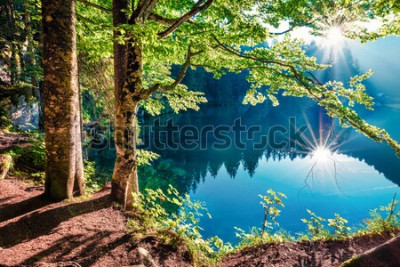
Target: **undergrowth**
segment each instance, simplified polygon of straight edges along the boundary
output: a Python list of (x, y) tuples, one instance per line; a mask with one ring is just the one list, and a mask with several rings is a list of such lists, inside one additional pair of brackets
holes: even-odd
[[(165, 192), (160, 189), (154, 190), (150, 189), (146, 189), (144, 194), (134, 195), (136, 201), (134, 201), (134, 217), (128, 220), (128, 224), (133, 233), (140, 236), (146, 234), (153, 234), (158, 236), (168, 243), (177, 246), (185, 245), (191, 254), (195, 266), (204, 264), (211, 265), (217, 262), (222, 256), (232, 250), (232, 246), (223, 242), (220, 238), (214, 237), (204, 240), (200, 232), (202, 230), (198, 225), (201, 217), (205, 215), (211, 217), (204, 203), (197, 201), (191, 201), (189, 194), (181, 195), (174, 187), (170, 186)], [(167, 210), (175, 210), (172, 212), (167, 212)]]
[[(293, 235), (279, 228), (278, 218), (284, 205), (285, 194), (269, 189), (265, 195), (260, 195), (260, 203), (263, 209), (263, 220), (259, 227), (252, 227), (248, 231), (235, 227), (237, 240), (236, 246), (225, 242), (217, 236), (206, 239), (202, 237), (199, 225), (200, 217), (205, 216), (211, 217), (204, 203), (191, 200), (188, 194), (181, 195), (177, 190), (170, 185), (168, 189), (164, 191), (160, 189), (145, 189), (144, 193), (135, 196), (133, 217), (127, 221), (133, 234), (140, 236), (151, 234), (158, 236), (171, 245), (187, 247), (192, 257), (194, 265), (212, 265), (217, 263), (226, 255), (242, 249), (267, 243), (306, 241), (316, 241), (343, 240), (369, 234), (396, 233), (400, 231), (400, 213), (397, 208), (398, 202), (395, 195), (388, 205), (371, 210), (369, 218), (365, 219), (359, 227), (350, 228), (346, 219), (335, 213), (333, 218), (323, 218), (311, 210), (307, 210), (308, 218), (300, 219), (305, 225), (305, 232)], [(30, 133), (31, 144), (26, 148), (14, 147), (6, 153), (12, 157), (15, 165), (10, 167), (16, 176), (29, 173), (29, 177), (37, 183), (44, 183), (44, 168), (46, 160), (44, 138), (41, 133)], [(84, 163), (86, 186), (87, 193), (93, 193), (99, 190), (104, 184), (106, 178), (96, 172), (95, 162), (85, 161)], [(148, 163), (158, 155), (148, 152), (144, 152), (139, 154), (140, 164), (150, 164)]]
[(46, 157), (45, 152), (45, 146), (44, 135), (38, 132), (29, 132), (28, 135), (28, 139), (32, 141), (25, 147), (14, 146), (9, 150), (4, 154), (6, 154), (12, 157), (12, 164), (10, 170), (15, 176), (27, 178), (37, 184), (44, 184), (44, 174)]
[(248, 231), (235, 227), (238, 240), (236, 246), (225, 242), (217, 236), (206, 239), (202, 237), (199, 225), (200, 218), (205, 215), (211, 217), (204, 203), (191, 200), (188, 194), (181, 196), (175, 188), (170, 186), (165, 192), (160, 189), (155, 190), (146, 189), (144, 194), (135, 195), (134, 216), (127, 221), (131, 230), (138, 237), (150, 234), (158, 236), (168, 243), (178, 246), (184, 244), (192, 255), (194, 266), (216, 264), (226, 255), (246, 248), (268, 243), (307, 241), (324, 241), (343, 240), (369, 234), (395, 233), (400, 230), (400, 213), (397, 209), (398, 201), (394, 198), (388, 205), (370, 211), (370, 218), (364, 220), (361, 226), (356, 228), (350, 228), (346, 219), (335, 213), (333, 218), (324, 219), (311, 211), (307, 210), (309, 217), (301, 220), (306, 225), (305, 233), (298, 233), (294, 236), (287, 232), (278, 228), (277, 218), (281, 212), (279, 208), (284, 207), (283, 199), (287, 197), (283, 194), (269, 189), (265, 195), (260, 195), (262, 206), (264, 210), (264, 218), (260, 228), (254, 226)]

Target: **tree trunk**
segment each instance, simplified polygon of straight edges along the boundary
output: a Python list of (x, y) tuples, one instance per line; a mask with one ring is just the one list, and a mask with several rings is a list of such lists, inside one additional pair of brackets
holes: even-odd
[[(38, 97), (39, 106), (38, 104), (39, 110), (39, 129), (44, 130), (44, 95), (43, 82), (40, 78), (37, 82), (38, 82), (38, 93), (39, 99)], [(39, 45), (38, 49), (39, 57), (43, 59), (43, 23), (39, 23)], [(44, 69), (43, 62), (43, 60), (40, 60), (40, 61), (36, 63), (40, 64), (41, 69)]]
[(15, 40), (15, 28), (14, 9), (13, 2), (14, 1), (10, 0), (7, 3), (7, 12), (9, 32), (10, 36), (9, 37), (10, 44), (11, 56), (9, 59), (9, 63), (8, 64), (11, 70), (10, 73), (10, 81), (11, 85), (15, 85), (17, 81), (16, 73), (17, 71), (16, 49)]
[(123, 209), (129, 210), (133, 201), (132, 194), (133, 192), (138, 193), (139, 191), (137, 170), (136, 157), (136, 109), (139, 103), (133, 103), (130, 105), (122, 104), (118, 110), (116, 115), (115, 126), (115, 135), (116, 157), (112, 181), (112, 196), (115, 201), (121, 204)]
[[(112, 181), (112, 196), (115, 201), (122, 205), (122, 209), (130, 209), (132, 202), (132, 192), (139, 192), (136, 158), (136, 112), (140, 99), (135, 98), (135, 92), (141, 89), (142, 65), (142, 51), (139, 43), (132, 40), (129, 43), (129, 53), (127, 44), (120, 44), (114, 40), (114, 89), (116, 113), (115, 120), (115, 133), (116, 159)], [(122, 10), (127, 9), (129, 4), (129, 0), (113, 0), (113, 23), (114, 27), (123, 24), (128, 23), (128, 19), (126, 15)], [(120, 32), (114, 31), (114, 38), (118, 38)]]
[(112, 183), (112, 195), (115, 201), (121, 204), (124, 209), (130, 209), (133, 199), (132, 192), (139, 193), (136, 156), (136, 121), (136, 113), (140, 100), (139, 93), (142, 89), (142, 49), (140, 43), (136, 40), (133, 37), (128, 46), (128, 62), (126, 78), (123, 89), (118, 92), (119, 98), (116, 102), (119, 103), (116, 108), (115, 129), (116, 162), (115, 164)]
[(342, 267), (361, 267), (365, 266), (384, 267), (396, 267), (400, 266), (400, 235), (391, 239), (385, 243), (381, 245), (371, 249), (347, 261), (340, 265)]
[(31, 17), (29, 7), (29, 2), (28, 0), (24, 0), (24, 4), (25, 26), (25, 33), (26, 43), (27, 49), (26, 47), (28, 59), (27, 66), (29, 67), (23, 72), (28, 72), (30, 77), (30, 82), (32, 86), (32, 94), (39, 102), (40, 100), (40, 95), (39, 88), (37, 82), (36, 75), (33, 70), (36, 64), (35, 55), (35, 50), (33, 42), (33, 37)]
[(50, 198), (56, 200), (71, 198), (75, 195), (84, 194), (84, 188), (81, 141), (79, 97), (78, 92), (78, 75), (76, 48), (75, 21), (75, 5), (74, 0), (42, 0), (43, 32), (43, 59), (44, 79), (43, 83), (44, 95), (44, 123), (46, 142), (46, 175), (45, 194)]
[[(119, 107), (120, 92), (122, 91), (125, 81), (126, 74), (127, 68), (127, 44), (119, 44), (116, 40), (120, 35), (119, 31), (114, 31), (114, 40), (113, 44), (114, 52), (114, 84), (115, 88), (114, 92), (115, 100), (115, 108)], [(125, 12), (122, 11), (128, 10), (129, 0), (113, 0), (113, 6), (112, 10), (113, 14), (113, 26), (118, 27), (119, 25), (128, 23), (128, 18)]]

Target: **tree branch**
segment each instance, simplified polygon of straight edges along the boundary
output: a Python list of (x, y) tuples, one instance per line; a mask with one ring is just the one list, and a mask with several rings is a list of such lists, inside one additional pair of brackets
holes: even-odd
[(299, 27), (305, 27), (313, 24), (316, 20), (313, 20), (313, 21), (306, 23), (302, 25), (295, 25), (284, 31), (280, 32), (269, 32), (270, 35), (282, 35), (287, 33)]
[(196, 52), (192, 52), (191, 49), (191, 47), (189, 46), (188, 50), (188, 54), (186, 60), (181, 69), (175, 81), (170, 85), (166, 87), (166, 90), (171, 90), (173, 89), (182, 81), (186, 74), (188, 68), (191, 64), (191, 59), (195, 56), (200, 54), (204, 51), (202, 50)]
[(178, 19), (171, 25), (165, 30), (161, 32), (158, 34), (160, 38), (164, 38), (174, 31), (182, 24), (203, 10), (207, 9), (211, 4), (214, 0), (207, 0), (203, 5), (204, 0), (198, 0), (198, 1), (189, 12), (188, 12)]
[(132, 22), (140, 19), (141, 22), (144, 22), (148, 17), (151, 13), (157, 3), (157, 0), (140, 0), (137, 7), (134, 11), (133, 13), (130, 21)]
[[(91, 29), (90, 28), (86, 23), (83, 22), (85, 21), (89, 22), (91, 24), (95, 25), (99, 25), (103, 27), (109, 28), (113, 28), (109, 25), (105, 24), (96, 22), (90, 19), (79, 14), (76, 14), (77, 19), (82, 22), (87, 29)], [(91, 32), (93, 32), (92, 29)]]
[(176, 19), (173, 19), (167, 18), (153, 12), (151, 13), (150, 14), (148, 18), (150, 19), (158, 22), (165, 25), (169, 25), (175, 23), (176, 21)]
[(259, 58), (252, 56), (242, 54), (241, 52), (233, 49), (226, 46), (221, 42), (218, 39), (213, 33), (212, 35), (213, 39), (217, 42), (218, 46), (219, 47), (226, 51), (239, 57), (266, 64), (275, 64), (280, 66), (289, 68), (293, 74), (296, 81), (304, 87), (310, 94), (311, 95), (318, 100), (321, 100), (321, 98), (314, 94), (310, 88), (310, 87), (302, 78), (302, 77), (313, 84), (317, 83), (313, 80), (307, 77), (300, 75), (295, 66), (292, 65), (288, 63), (275, 60), (270, 60)]
[(170, 85), (164, 86), (158, 83), (155, 84), (146, 90), (143, 90), (140, 94), (141, 99), (145, 100), (149, 98), (153, 93), (157, 91), (161, 91), (166, 92), (171, 91), (177, 87), (181, 82), (184, 78), (188, 69), (192, 64), (191, 63), (191, 59), (195, 56), (196, 56), (200, 54), (205, 51), (204, 50), (200, 50), (195, 52), (192, 51), (190, 46), (189, 45), (187, 56), (185, 61), (181, 68), (181, 69), (177, 77), (174, 82), (173, 81)]

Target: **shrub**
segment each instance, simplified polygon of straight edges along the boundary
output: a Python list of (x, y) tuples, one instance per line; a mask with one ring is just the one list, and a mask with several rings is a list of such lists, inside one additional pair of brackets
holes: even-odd
[(293, 240), (295, 239), (286, 232), (282, 231), (278, 231), (274, 233), (270, 232), (275, 228), (273, 227), (280, 226), (276, 219), (280, 215), (281, 209), (280, 211), (279, 207), (284, 207), (283, 199), (286, 199), (286, 195), (282, 193), (273, 191), (272, 189), (268, 189), (265, 195), (258, 195), (262, 199), (260, 203), (263, 208), (264, 214), (263, 220), (261, 228), (253, 227), (247, 232), (240, 228), (235, 227), (236, 232), (236, 236), (238, 239), (238, 244), (235, 250), (240, 249), (246, 247), (257, 245), (265, 243), (276, 242), (280, 242)]
[[(200, 232), (202, 230), (198, 225), (200, 219), (204, 214), (211, 218), (211, 216), (203, 203), (199, 201), (192, 201), (188, 194), (181, 196), (177, 190), (170, 185), (166, 191), (159, 189), (154, 190), (150, 189), (145, 189), (145, 194), (134, 194), (134, 217), (128, 221), (129, 226), (134, 232), (142, 234), (145, 233), (155, 234), (174, 243), (184, 242), (193, 256), (195, 266), (201, 263), (211, 264), (216, 262), (223, 254), (232, 249), (231, 244), (225, 244), (219, 237), (214, 237), (204, 240)], [(167, 212), (165, 206), (173, 205), (176, 212)], [(170, 236), (171, 232), (176, 233), (179, 240)]]
[(104, 186), (105, 182), (104, 178), (96, 172), (96, 169), (95, 162), (93, 161), (84, 160), (84, 175), (85, 181), (86, 193), (93, 193), (99, 190)]
[(319, 216), (318, 216), (313, 212), (308, 209), (306, 210), (310, 217), (309, 219), (302, 218), (301, 221), (306, 224), (309, 236), (311, 237), (311, 240), (315, 240), (326, 239), (329, 237), (329, 231), (326, 230), (323, 223), (324, 223), (325, 219)]
[(370, 211), (370, 218), (364, 220), (364, 227), (358, 232), (362, 234), (365, 233), (376, 233), (378, 234), (384, 232), (394, 232), (399, 230), (400, 226), (400, 212), (396, 210), (398, 202), (395, 198), (396, 194), (391, 203), (387, 204), (389, 205), (379, 207), (379, 209), (374, 209)]
[(334, 214), (335, 218), (329, 219), (328, 220), (328, 226), (332, 227), (333, 228), (333, 232), (332, 234), (334, 237), (341, 238), (347, 237), (349, 232), (350, 232), (351, 228), (347, 226), (348, 220), (347, 220), (342, 217), (337, 213)]
[(37, 133), (31, 133), (29, 138), (33, 140), (29, 146), (25, 148), (15, 147), (13, 149), (16, 154), (15, 156), (17, 157), (16, 162), (29, 168), (38, 171), (44, 171), (46, 162), (45, 144), (44, 135)]

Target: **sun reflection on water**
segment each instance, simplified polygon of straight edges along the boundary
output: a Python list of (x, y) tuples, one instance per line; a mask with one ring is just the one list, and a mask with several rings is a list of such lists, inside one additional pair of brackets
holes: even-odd
[(318, 146), (316, 149), (311, 152), (312, 158), (314, 161), (321, 162), (325, 162), (329, 160), (332, 160), (332, 152), (329, 148), (322, 146)]

